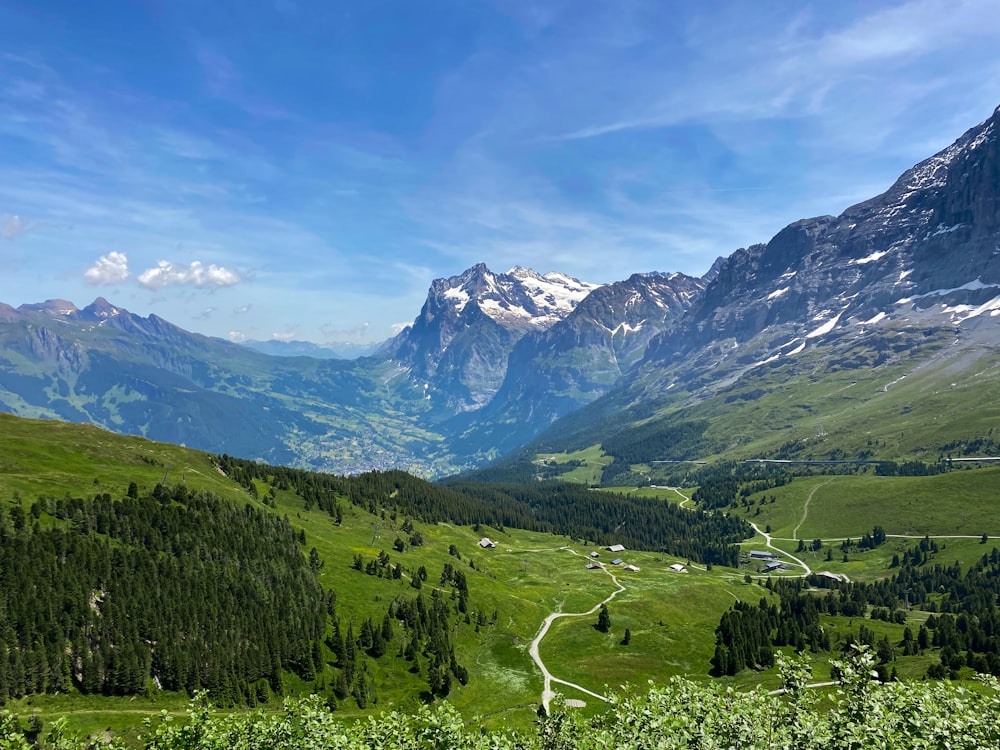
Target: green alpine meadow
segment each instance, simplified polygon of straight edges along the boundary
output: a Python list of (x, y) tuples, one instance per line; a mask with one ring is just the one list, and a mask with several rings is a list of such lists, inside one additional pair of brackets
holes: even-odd
[(991, 0), (881, 0), (816, 3), (314, 0), (0, 2), (0, 750), (816, 750), (1000, 749), (1000, 123), (997, 7)]

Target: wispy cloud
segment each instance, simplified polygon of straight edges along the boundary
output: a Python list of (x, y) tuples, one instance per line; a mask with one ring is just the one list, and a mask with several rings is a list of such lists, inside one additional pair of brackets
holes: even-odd
[(348, 328), (340, 328), (330, 325), (324, 325), (319, 328), (324, 342), (328, 344), (338, 344), (346, 342), (362, 342), (367, 340), (369, 333), (370, 325), (368, 321), (364, 321), (355, 326)]
[[(203, 329), (265, 339), (276, 326), (312, 340), (383, 335), (394, 321), (413, 319), (431, 280), (484, 260), (497, 270), (518, 264), (604, 282), (642, 269), (703, 273), (716, 256), (770, 237), (791, 220), (840, 209), (883, 189), (906, 167), (935, 151), (993, 109), (1000, 86), (1000, 32), (993, 0), (886, 0), (827, 4), (663, 3), (647, 0), (584, 4), (570, 0), (497, 0), (449, 5), (446, 19), (437, 4), (393, 8), (394, 33), (384, 34), (385, 9), (376, 2), (347, 13), (315, 0), (272, 0), (251, 5), (231, 24), (222, 5), (166, 4), (152, 16), (121, 14), (135, 45), (95, 45), (72, 14), (87, 12), (70, 3), (52, 12), (61, 22), (59, 35), (26, 27), (0, 51), (0, 244), (0, 297), (82, 294), (86, 284), (128, 282), (122, 293), (179, 323), (197, 319), (207, 290), (217, 308)], [(246, 306), (242, 282), (253, 278), (256, 303)], [(107, 248), (128, 248), (128, 264), (117, 263)]]
[(26, 233), (33, 228), (32, 223), (17, 215), (12, 215), (3, 220), (2, 225), (0, 225), (0, 237), (7, 239), (12, 239)]
[[(687, 27), (682, 41), (693, 54), (682, 77), (654, 65), (632, 66), (627, 59), (609, 66), (609, 76), (631, 75), (622, 88), (628, 94), (612, 119), (593, 118), (589, 123), (540, 136), (545, 140), (573, 140), (598, 138), (623, 132), (657, 129), (681, 123), (724, 120), (733, 117), (748, 119), (811, 116), (840, 107), (863, 112), (872, 104), (872, 86), (889, 99), (880, 101), (883, 116), (886, 103), (896, 111), (934, 92), (913, 84), (904, 92), (892, 88), (935, 78), (934, 55), (950, 49), (959, 55), (966, 43), (1000, 43), (1000, 26), (995, 22), (996, 6), (992, 0), (911, 0), (883, 10), (872, 4), (872, 11), (834, 29), (801, 11), (785, 21), (783, 30), (777, 14), (761, 13), (765, 26), (750, 21), (735, 7), (709, 19), (704, 15)], [(841, 87), (854, 85), (854, 102), (839, 93)], [(746, 28), (738, 29), (730, 24), (737, 19)], [(872, 66), (893, 66), (890, 71)], [(884, 90), (887, 79), (894, 87)]]
[(93, 286), (110, 285), (118, 284), (126, 280), (129, 276), (127, 255), (121, 252), (113, 251), (103, 256), (99, 257), (95, 264), (84, 271), (84, 278), (86, 283)]
[(138, 283), (146, 288), (156, 290), (173, 285), (203, 287), (214, 287), (229, 286), (240, 283), (243, 279), (239, 272), (212, 264), (205, 266), (201, 261), (195, 261), (186, 266), (178, 265), (166, 260), (160, 260), (156, 267), (147, 269), (137, 277)]

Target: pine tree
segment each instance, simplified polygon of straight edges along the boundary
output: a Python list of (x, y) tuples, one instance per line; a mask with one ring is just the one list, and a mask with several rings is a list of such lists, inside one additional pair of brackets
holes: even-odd
[(611, 627), (611, 619), (606, 604), (602, 604), (599, 613), (596, 627), (600, 632), (607, 633)]

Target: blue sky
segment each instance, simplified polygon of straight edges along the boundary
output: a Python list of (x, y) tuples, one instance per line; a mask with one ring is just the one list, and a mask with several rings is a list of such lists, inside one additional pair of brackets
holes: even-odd
[(952, 141), (1000, 105), (1000, 21), (995, 0), (918, 0), (895, 2), (705, 2), (550, 0), (309, 0), (0, 1), (0, 301), (15, 305), (62, 297), (83, 306), (99, 295), (144, 316), (153, 312), (190, 330), (235, 339), (293, 338), (323, 343), (380, 341), (417, 315), (432, 278), (455, 275), (480, 260), (499, 272), (516, 264), (604, 283), (652, 269), (702, 275), (717, 256), (768, 238), (794, 219), (842, 210), (887, 188), (899, 173)]

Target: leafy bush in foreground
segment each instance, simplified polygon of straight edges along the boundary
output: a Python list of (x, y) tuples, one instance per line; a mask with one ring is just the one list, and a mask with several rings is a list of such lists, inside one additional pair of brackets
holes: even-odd
[[(445, 703), (410, 714), (390, 713), (351, 725), (338, 722), (316, 697), (286, 701), (283, 713), (274, 716), (258, 712), (226, 716), (213, 715), (202, 703), (193, 703), (187, 722), (173, 722), (166, 716), (144, 743), (147, 750), (365, 750), (379, 748), (458, 750), (570, 750), (662, 748), (666, 750), (732, 748), (834, 750), (944, 748), (959, 749), (1000, 748), (1000, 681), (985, 677), (986, 690), (976, 692), (946, 683), (879, 683), (873, 679), (874, 658), (864, 650), (849, 661), (834, 663), (841, 677), (835, 708), (817, 711), (815, 694), (807, 689), (808, 667), (802, 662), (781, 662), (784, 695), (699, 684), (679, 678), (643, 694), (615, 696), (611, 710), (591, 720), (557, 705), (550, 716), (541, 718), (535, 734), (483, 733), (475, 726), (466, 726), (456, 709)], [(31, 749), (14, 717), (0, 712), (0, 749)], [(46, 738), (45, 746), (67, 749), (88, 747), (88, 742), (69, 740), (56, 733)]]

